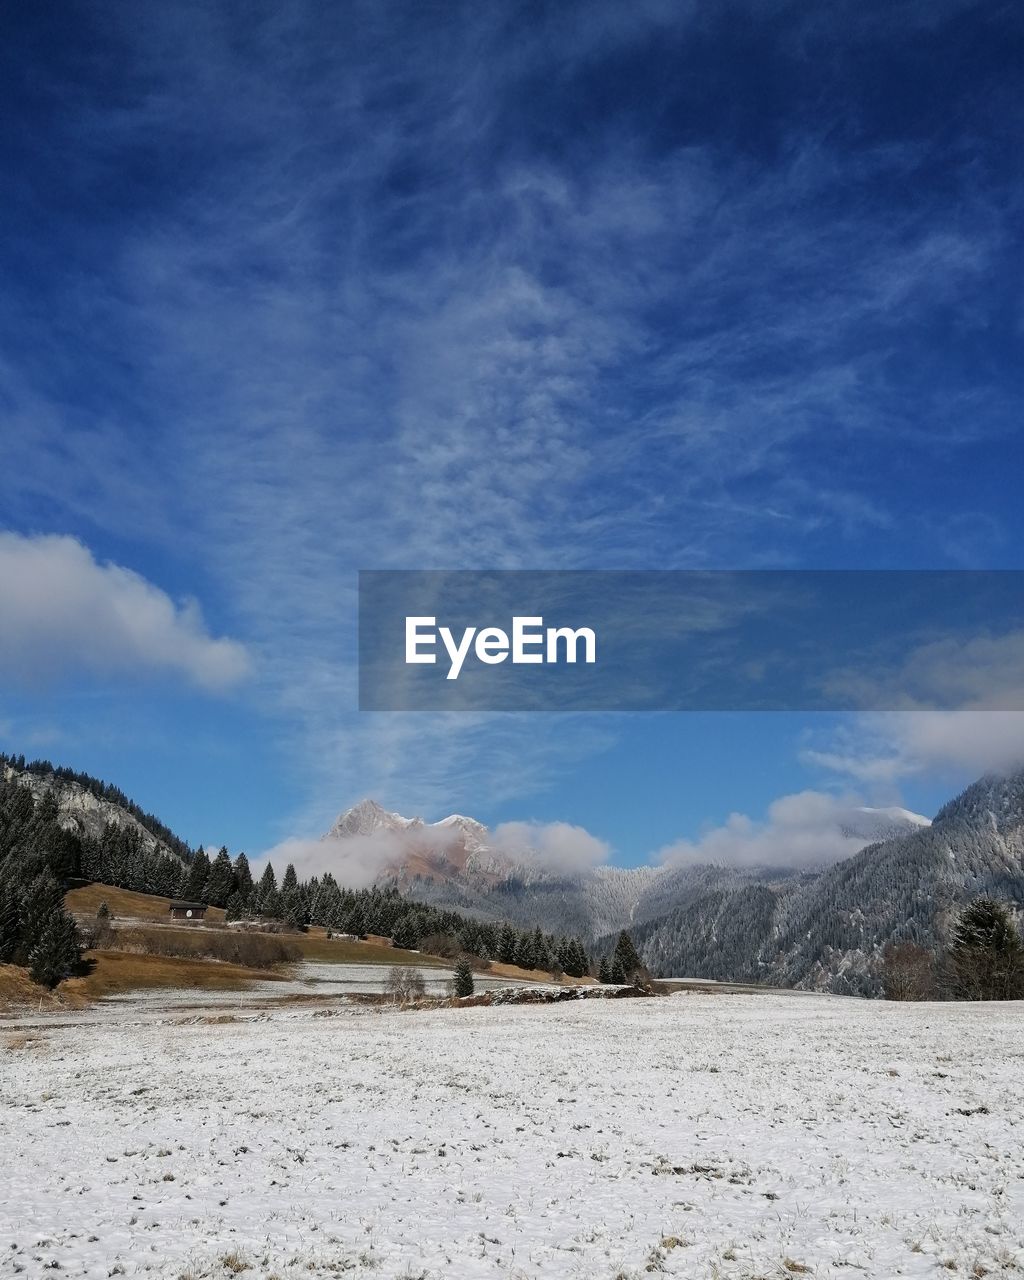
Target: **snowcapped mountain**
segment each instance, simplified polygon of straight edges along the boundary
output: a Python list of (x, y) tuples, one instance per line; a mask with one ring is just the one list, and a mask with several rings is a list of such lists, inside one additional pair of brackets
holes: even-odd
[(911, 940), (933, 949), (942, 945), (959, 908), (974, 897), (992, 896), (1024, 909), (1024, 771), (1006, 777), (981, 779), (943, 807), (930, 824), (918, 822), (821, 871), (788, 881), (711, 886), (643, 924), (633, 938), (646, 963), (656, 972), (741, 979), (845, 993), (878, 994), (880, 961), (887, 942)]
[(372, 836), (381, 832), (405, 832), (424, 828), (425, 824), (421, 818), (406, 818), (397, 813), (388, 811), (375, 801), (367, 798), (340, 814), (325, 835), (324, 839), (330, 839), (360, 836)]
[(373, 799), (365, 799), (339, 815), (322, 839), (327, 840), (365, 839), (374, 841), (393, 855), (381, 879), (403, 885), (415, 882), (436, 882), (443, 884), (454, 880), (490, 884), (498, 877), (512, 873), (514, 866), (509, 860), (488, 845), (488, 829), (468, 816), (453, 814), (433, 823), (426, 823), (420, 816), (409, 818), (384, 808)]
[(895, 806), (880, 808), (858, 806), (849, 810), (840, 821), (840, 829), (845, 836), (859, 838), (872, 843), (897, 837), (930, 825), (932, 820), (904, 808)]
[[(465, 911), (483, 918), (507, 920), (522, 926), (539, 924), (547, 930), (595, 938), (628, 926), (635, 927), (700, 900), (704, 896), (755, 884), (775, 888), (805, 883), (818, 873), (786, 868), (697, 865), (679, 866), (601, 867), (570, 874), (549, 869), (540, 857), (520, 850), (518, 858), (495, 846), (489, 828), (472, 818), (456, 813), (431, 824), (390, 811), (372, 800), (364, 800), (338, 817), (324, 839), (372, 839), (387, 851), (390, 859), (378, 882), (394, 884), (423, 902)], [(926, 828), (930, 820), (906, 810), (859, 808), (842, 810), (836, 821), (845, 836), (862, 845)]]

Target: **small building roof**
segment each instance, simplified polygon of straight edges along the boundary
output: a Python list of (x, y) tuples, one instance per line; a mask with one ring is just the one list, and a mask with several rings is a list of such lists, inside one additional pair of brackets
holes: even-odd
[(201, 903), (182, 901), (170, 901), (168, 910), (196, 910), (205, 911), (207, 908), (207, 904)]

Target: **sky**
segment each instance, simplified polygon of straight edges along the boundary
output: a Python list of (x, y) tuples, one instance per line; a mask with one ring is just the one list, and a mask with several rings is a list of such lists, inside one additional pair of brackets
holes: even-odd
[(368, 794), (401, 813), (581, 827), (612, 861), (633, 865), (681, 842), (746, 857), (740, 813), (763, 845), (793, 815), (784, 798), (809, 795), (808, 805), (900, 804), (927, 814), (979, 773), (1016, 760), (1024, 726), (1012, 713), (421, 715), (356, 710), (356, 588), (358, 569), (1022, 568), (1021, 269), (1024, 14), (1014, 3), (688, 3), (678, 0), (341, 4), (44, 0), (6, 13), (0, 52), (0, 165), (0, 748), (79, 767), (116, 783), (188, 840), (259, 852), (322, 832), (337, 812)]

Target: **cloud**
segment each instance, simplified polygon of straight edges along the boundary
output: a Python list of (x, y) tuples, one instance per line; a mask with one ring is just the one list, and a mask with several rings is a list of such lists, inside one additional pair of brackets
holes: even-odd
[(903, 810), (873, 810), (863, 805), (859, 797), (849, 794), (840, 796), (813, 790), (807, 790), (776, 799), (769, 807), (765, 818), (759, 821), (741, 813), (732, 813), (724, 824), (709, 830), (696, 840), (683, 839), (666, 846), (655, 855), (655, 861), (670, 866), (711, 864), (750, 867), (812, 868), (843, 860), (877, 839)]
[(244, 647), (231, 639), (210, 637), (194, 599), (178, 604), (141, 576), (116, 564), (99, 564), (86, 547), (72, 537), (49, 535), (26, 537), (4, 531), (0, 537), (0, 673), (33, 685), (81, 672), (123, 677), (125, 673), (178, 675), (205, 690), (220, 691), (238, 682), (250, 671), (250, 661)]
[(1024, 764), (1024, 712), (1009, 710), (958, 710), (873, 713), (856, 717), (830, 734), (822, 747), (810, 745), (801, 750), (802, 762), (840, 776), (869, 784), (895, 783), (901, 779), (937, 773), (964, 782), (984, 773), (1006, 773)]
[(949, 709), (977, 711), (1024, 709), (1024, 631), (1015, 630), (999, 635), (947, 636), (918, 645), (889, 671), (881, 662), (875, 670), (848, 670), (831, 673), (826, 684), (826, 693), (839, 704), (914, 709)]
[(516, 861), (558, 874), (575, 874), (589, 870), (608, 861), (610, 847), (605, 841), (592, 835), (582, 827), (562, 822), (545, 823), (514, 821), (497, 825), (493, 833), (492, 842), (494, 848)]
[(370, 886), (383, 873), (401, 863), (415, 848), (434, 847), (429, 836), (420, 831), (421, 840), (416, 842), (401, 832), (382, 832), (338, 838), (289, 838), (274, 846), (253, 862), (254, 874), (258, 876), (269, 861), (273, 864), (278, 880), (289, 863), (294, 864), (299, 880), (330, 873), (342, 887), (358, 889)]
[[(331, 873), (342, 885), (357, 888), (372, 884), (381, 874), (403, 863), (411, 854), (442, 853), (460, 840), (459, 834), (448, 827), (430, 824), (403, 830), (379, 830), (369, 834), (316, 839), (292, 837), (280, 842), (260, 857), (256, 865), (261, 869), (270, 860), (279, 874), (292, 862), (300, 878)], [(498, 825), (486, 839), (487, 848), (515, 862), (557, 874), (581, 873), (605, 862), (610, 852), (609, 845), (580, 827), (563, 822), (510, 822)]]

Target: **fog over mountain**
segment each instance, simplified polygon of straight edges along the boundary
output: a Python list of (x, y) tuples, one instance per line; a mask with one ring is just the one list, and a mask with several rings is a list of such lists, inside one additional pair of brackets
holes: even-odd
[[(388, 811), (369, 799), (342, 813), (320, 840), (302, 848), (319, 870), (339, 868), (350, 881), (355, 870), (363, 882), (394, 883), (421, 900), (472, 912), (482, 918), (541, 923), (543, 928), (598, 938), (606, 933), (656, 919), (710, 894), (753, 884), (776, 888), (800, 883), (843, 854), (853, 854), (868, 843), (928, 826), (928, 819), (901, 809), (872, 809), (809, 792), (777, 801), (762, 825), (738, 817), (684, 850), (680, 844), (662, 851), (658, 865), (624, 868), (604, 865), (608, 847), (584, 830), (564, 824), (509, 823), (490, 831), (482, 823), (458, 814), (434, 823)], [(297, 852), (282, 846), (274, 858)], [(789, 838), (792, 856), (785, 858), (785, 838)]]
[(900, 808), (875, 809), (807, 792), (778, 801), (760, 824), (738, 815), (694, 841), (680, 842), (660, 852), (661, 864), (631, 868), (595, 865), (569, 871), (502, 844), (482, 824), (456, 814), (435, 824), (389, 812), (369, 800), (342, 814), (320, 844), (321, 852), (372, 851), (371, 865), (379, 883), (394, 883), (422, 901), (455, 907), (489, 919), (535, 922), (554, 932), (578, 932), (607, 948), (618, 929), (629, 927), (643, 959), (657, 974), (741, 980), (850, 993), (878, 994), (881, 953), (887, 942), (909, 939), (934, 948), (943, 942), (957, 907), (982, 893), (1024, 905), (1024, 771), (1004, 778), (984, 777), (941, 809), (933, 821)]

